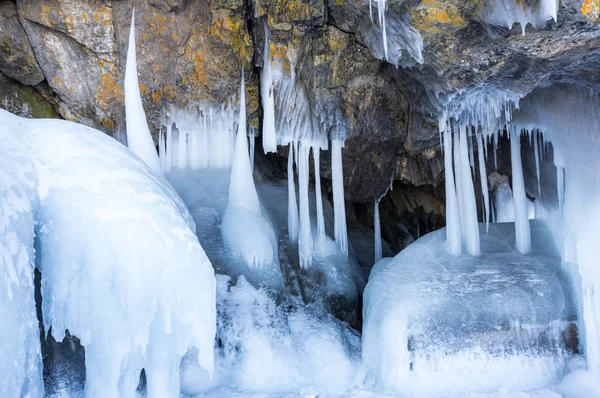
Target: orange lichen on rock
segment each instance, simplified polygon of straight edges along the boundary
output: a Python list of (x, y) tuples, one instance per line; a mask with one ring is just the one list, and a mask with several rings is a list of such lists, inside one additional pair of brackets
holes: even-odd
[(588, 16), (590, 18), (595, 19), (599, 17), (600, 13), (600, 0), (584, 0), (584, 1), (581, 8), (581, 13), (584, 15)]
[(452, 30), (466, 26), (466, 21), (460, 14), (459, 9), (455, 1), (427, 0), (423, 0), (421, 4), (413, 9), (413, 23), (418, 30), (425, 33), (441, 33), (448, 30)]

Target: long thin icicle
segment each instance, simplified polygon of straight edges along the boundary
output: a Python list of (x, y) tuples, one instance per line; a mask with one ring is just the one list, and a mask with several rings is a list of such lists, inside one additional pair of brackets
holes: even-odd
[(461, 186), (463, 205), (462, 219), (461, 223), (463, 227), (464, 232), (466, 251), (474, 256), (480, 256), (480, 242), (479, 229), (477, 217), (477, 212), (472, 175), (469, 160), (467, 138), (467, 127), (463, 126), (460, 130), (460, 141), (459, 143), (460, 153), (459, 157), (461, 162), (460, 168), (461, 176)]
[(527, 199), (525, 191), (521, 156), (520, 133), (513, 128), (510, 138), (512, 177), (513, 179), (513, 196), (515, 212), (515, 224), (516, 246), (517, 250), (523, 254), (528, 254), (531, 250), (531, 237), (527, 206)]
[(263, 127), (262, 136), (264, 153), (273, 152), (277, 152), (277, 140), (275, 128), (275, 116), (274, 101), (273, 82), (271, 62), (270, 57), (269, 34), (269, 30), (267, 21), (265, 18), (264, 27), (265, 35), (263, 67), (261, 77), (261, 91), (263, 110)]
[(531, 133), (533, 137), (533, 141), (535, 161), (536, 171), (537, 182), (538, 192), (538, 196), (537, 200), (540, 200), (542, 195), (541, 190), (541, 182), (540, 173), (541, 175), (540, 167), (540, 163), (539, 140), (539, 133), (540, 132), (536, 131)]
[(293, 164), (294, 164), (294, 146), (291, 142), (289, 145), (287, 175), (288, 173), (288, 233), (290, 242), (298, 242), (299, 225), (298, 206), (297, 206)]
[(298, 166), (299, 194), (300, 231), (298, 244), (300, 264), (302, 268), (308, 268), (312, 263), (312, 249), (313, 247), (310, 214), (309, 201), (309, 163), (310, 147), (299, 142), (298, 149), (298, 157), (299, 161)]
[(148, 125), (142, 102), (139, 86), (137, 72), (135, 29), (135, 11), (132, 11), (132, 15), (124, 83), (125, 96), (126, 123), (128, 147), (134, 153), (141, 159), (155, 172), (162, 175), (162, 172), (159, 159)]
[(484, 139), (480, 133), (476, 135), (478, 150), (478, 164), (480, 175), (481, 188), (484, 201), (483, 212), (483, 218), (486, 225), (486, 232), (488, 231), (490, 219), (489, 192), (488, 188), (486, 167), (484, 157), (483, 141)]
[(313, 149), (314, 175), (315, 179), (316, 212), (317, 218), (317, 232), (318, 242), (322, 245), (325, 241), (326, 235), (324, 217), (322, 197), (321, 187), (320, 170), (320, 148), (316, 145)]
[(342, 160), (342, 155), (341, 150), (344, 144), (343, 140), (337, 139), (332, 139), (331, 144), (332, 170), (332, 183), (334, 206), (334, 233), (335, 239), (342, 253), (348, 254), (347, 230), (345, 209), (344, 188)]
[(381, 228), (380, 219), (379, 204), (382, 199), (387, 195), (388, 191), (392, 190), (393, 186), (394, 174), (392, 173), (390, 180), (390, 184), (384, 193), (375, 201), (374, 214), (374, 263), (377, 263), (382, 257), (382, 247)]
[[(461, 254), (462, 250), (461, 233), (459, 211), (458, 207), (453, 168), (452, 134), (449, 127), (445, 125), (443, 145), (444, 144), (445, 179), (446, 201), (446, 236), (448, 248), (450, 253), (457, 256)], [(442, 128), (442, 122), (439, 127)]]

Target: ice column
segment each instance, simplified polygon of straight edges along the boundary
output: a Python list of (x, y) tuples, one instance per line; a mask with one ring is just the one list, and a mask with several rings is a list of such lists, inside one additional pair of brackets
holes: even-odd
[(178, 140), (178, 146), (177, 167), (180, 169), (185, 169), (188, 167), (187, 154), (187, 136), (186, 131), (182, 128), (178, 128), (179, 135)]
[(125, 97), (127, 140), (129, 149), (147, 164), (152, 169), (158, 174), (162, 174), (160, 163), (147, 122), (143, 107), (138, 83), (135, 41), (135, 15), (133, 10), (132, 16), (130, 32), (124, 85), (125, 89)]
[(263, 109), (263, 129), (262, 133), (263, 139), (263, 148), (265, 153), (277, 151), (277, 140), (275, 128), (275, 110), (274, 103), (273, 80), (270, 56), (269, 37), (269, 30), (267, 21), (265, 18), (264, 26), (265, 32), (264, 55), (263, 67), (261, 77), (261, 93)]
[(296, 198), (296, 193), (294, 179), (294, 171), (293, 167), (294, 161), (294, 147), (292, 143), (289, 144), (287, 175), (288, 173), (288, 233), (290, 242), (296, 242), (298, 239), (298, 226), (299, 222), (298, 209)]
[(316, 211), (317, 221), (317, 235), (319, 244), (324, 244), (326, 236), (322, 198), (321, 186), (320, 173), (320, 148), (316, 145), (313, 149), (314, 172), (315, 180)]
[(486, 232), (489, 227), (490, 212), (489, 199), (489, 193), (487, 179), (487, 175), (484, 157), (483, 138), (482, 134), (478, 134), (476, 135), (478, 150), (478, 164), (480, 175), (481, 188), (484, 201), (483, 212), (483, 219), (486, 224)]
[(166, 148), (165, 150), (166, 154), (166, 164), (165, 171), (169, 171), (172, 169), (173, 165), (173, 157), (172, 155), (173, 151), (172, 128), (171, 123), (167, 123), (166, 130), (166, 140), (165, 144)]
[(474, 256), (480, 255), (480, 245), (479, 230), (477, 216), (477, 212), (472, 175), (469, 160), (467, 138), (467, 127), (463, 125), (460, 129), (459, 153), (461, 179), (460, 177), (461, 187), (462, 207), (463, 208), (461, 225), (463, 227), (466, 249), (468, 253)]
[(346, 254), (348, 253), (347, 230), (345, 208), (343, 177), (342, 156), (341, 150), (344, 144), (343, 140), (337, 139), (332, 139), (331, 144), (332, 170), (332, 185), (334, 205), (334, 233), (335, 239), (342, 253)]
[(375, 201), (374, 214), (374, 263), (377, 263), (382, 257), (381, 229), (380, 222), (379, 204), (381, 197)]
[(520, 139), (520, 133), (515, 128), (511, 134), (510, 140), (511, 156), (511, 163), (513, 182), (513, 195), (515, 211), (515, 223), (516, 245), (518, 251), (523, 254), (528, 254), (531, 249), (531, 241), (530, 228), (528, 216), (527, 201), (525, 190), (521, 158)]
[(313, 244), (312, 239), (311, 225), (309, 205), (309, 163), (310, 147), (299, 142), (298, 149), (298, 166), (300, 217), (299, 252), (300, 265), (303, 268), (309, 267), (312, 263), (312, 248)]
[[(457, 256), (461, 254), (462, 250), (460, 219), (456, 193), (453, 166), (453, 161), (452, 134), (448, 124), (444, 131), (444, 146), (445, 178), (446, 202), (446, 236), (448, 247), (450, 253)], [(440, 123), (440, 128), (445, 124)]]

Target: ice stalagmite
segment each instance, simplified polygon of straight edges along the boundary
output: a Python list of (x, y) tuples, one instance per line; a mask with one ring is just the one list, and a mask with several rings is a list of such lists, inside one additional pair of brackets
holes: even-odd
[(484, 202), (483, 205), (483, 219), (486, 224), (486, 229), (489, 228), (490, 216), (489, 189), (488, 188), (487, 175), (484, 156), (483, 142), (484, 138), (483, 138), (482, 134), (477, 134), (476, 137), (477, 141), (478, 153), (478, 164), (480, 176), (480, 180), (482, 193)]
[(339, 139), (332, 139), (331, 144), (332, 170), (332, 185), (334, 205), (334, 233), (335, 239), (342, 253), (347, 254), (348, 252), (347, 230), (345, 209), (344, 186), (342, 160), (342, 155), (341, 150), (344, 144), (343, 140)]
[[(445, 178), (446, 202), (446, 236), (449, 253), (457, 256), (461, 254), (462, 248), (460, 218), (456, 192), (455, 187), (455, 183), (453, 167), (453, 157), (452, 134), (448, 125), (444, 131), (444, 146)], [(440, 126), (444, 125), (440, 122)]]
[(267, 20), (266, 18), (264, 24), (265, 33), (264, 54), (263, 67), (261, 77), (261, 93), (263, 109), (263, 129), (262, 133), (263, 139), (263, 148), (265, 153), (277, 151), (277, 138), (275, 128), (275, 110), (274, 103), (273, 80), (270, 56), (269, 35), (269, 30)]
[(467, 140), (467, 127), (460, 127), (459, 155), (460, 161), (461, 185), (460, 189), (462, 193), (463, 205), (462, 220), (461, 224), (463, 228), (465, 241), (465, 246), (468, 253), (474, 256), (480, 255), (480, 245), (479, 230), (477, 216), (477, 212), (472, 175), (469, 160)]
[(521, 158), (520, 131), (513, 129), (510, 137), (511, 159), (511, 163), (513, 183), (513, 194), (515, 213), (515, 223), (516, 245), (517, 250), (522, 254), (528, 254), (531, 250), (531, 239), (530, 226), (528, 217), (527, 200), (524, 183), (523, 172)]
[(158, 174), (162, 174), (160, 163), (148, 126), (142, 103), (138, 82), (136, 57), (135, 26), (135, 15), (132, 11), (132, 16), (130, 32), (124, 85), (125, 89), (125, 97), (127, 140), (129, 149), (147, 164), (152, 169)]
[(294, 162), (294, 146), (291, 142), (289, 145), (287, 173), (288, 177), (288, 234), (290, 242), (298, 242), (299, 224), (298, 207), (296, 197), (296, 191), (294, 179), (294, 170), (293, 166)]
[(309, 163), (310, 147), (299, 142), (298, 149), (298, 158), (299, 162), (298, 166), (299, 194), (300, 219), (299, 252), (300, 265), (304, 268), (309, 267), (312, 263), (312, 251), (313, 247), (309, 203)]
[(316, 212), (317, 220), (317, 238), (320, 245), (324, 244), (326, 236), (325, 227), (322, 196), (321, 188), (320, 171), (320, 147), (316, 146), (313, 149), (314, 173), (315, 179)]
[(262, 215), (261, 206), (254, 182), (249, 160), (248, 145), (246, 130), (246, 106), (244, 82), (244, 76), (242, 72), (242, 83), (240, 93), (240, 107), (238, 128), (231, 171), (228, 201), (223, 217), (221, 232), (226, 247), (235, 255), (241, 258), (247, 266), (260, 268), (273, 266), (278, 263), (277, 254), (277, 240), (272, 226)]

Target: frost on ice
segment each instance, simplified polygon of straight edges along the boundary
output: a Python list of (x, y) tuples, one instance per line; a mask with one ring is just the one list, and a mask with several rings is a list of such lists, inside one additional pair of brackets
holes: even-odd
[(561, 335), (576, 312), (569, 276), (563, 270), (550, 233), (542, 224), (533, 224), (533, 255), (524, 257), (512, 248), (514, 229), (511, 224), (491, 224), (486, 235), (485, 225), (481, 223), (481, 257), (456, 257), (446, 251), (444, 230), (433, 232), (418, 240), (392, 259), (383, 259), (374, 266), (364, 294), (363, 362), (369, 371), (369, 380), (385, 390), (420, 396), (458, 394), (468, 391), (494, 391), (502, 386), (523, 390), (543, 387), (558, 382), (570, 357)]
[[(15, 209), (2, 207), (3, 212), (8, 211), (8, 233), (19, 224), (12, 251), (21, 255), (9, 259), (10, 295), (22, 295), (21, 287), (31, 283), (30, 255), (32, 242), (31, 222), (33, 201), (28, 195), (39, 199), (36, 220), (36, 263), (42, 274), (43, 318), (46, 331), (51, 326), (56, 339), (60, 341), (66, 329), (80, 338), (85, 349), (86, 373), (85, 395), (109, 397), (133, 396), (140, 379), (140, 370), (145, 369), (149, 397), (179, 396), (179, 363), (190, 347), (197, 349), (196, 361), (209, 378), (213, 371), (213, 341), (215, 333), (215, 281), (212, 267), (194, 233), (194, 222), (182, 201), (169, 185), (119, 143), (101, 132), (69, 122), (56, 120), (24, 120), (0, 110), (2, 142), (10, 141), (17, 134), (28, 143), (25, 160), (7, 158), (23, 165), (18, 170), (20, 180), (8, 180), (10, 202), (20, 207)], [(32, 298), (23, 297), (19, 304), (30, 307), (20, 315), (26, 317), (27, 327), (37, 332)], [(37, 348), (25, 346), (30, 354), (21, 356), (35, 369)], [(37, 384), (34, 371), (31, 376), (32, 387)], [(27, 332), (19, 335), (19, 339), (27, 338)]]
[[(0, 289), (0, 349), (2, 356), (0, 363), (0, 396), (7, 397), (29, 396), (36, 397), (43, 395), (42, 368), (38, 324), (35, 310), (34, 295), (34, 213), (37, 207), (35, 189), (37, 181), (31, 158), (28, 153), (30, 146), (25, 137), (21, 137), (20, 128), (16, 117), (0, 110), (0, 142), (0, 224), (0, 278), (2, 282)], [(14, 123), (7, 123), (8, 118)]]

